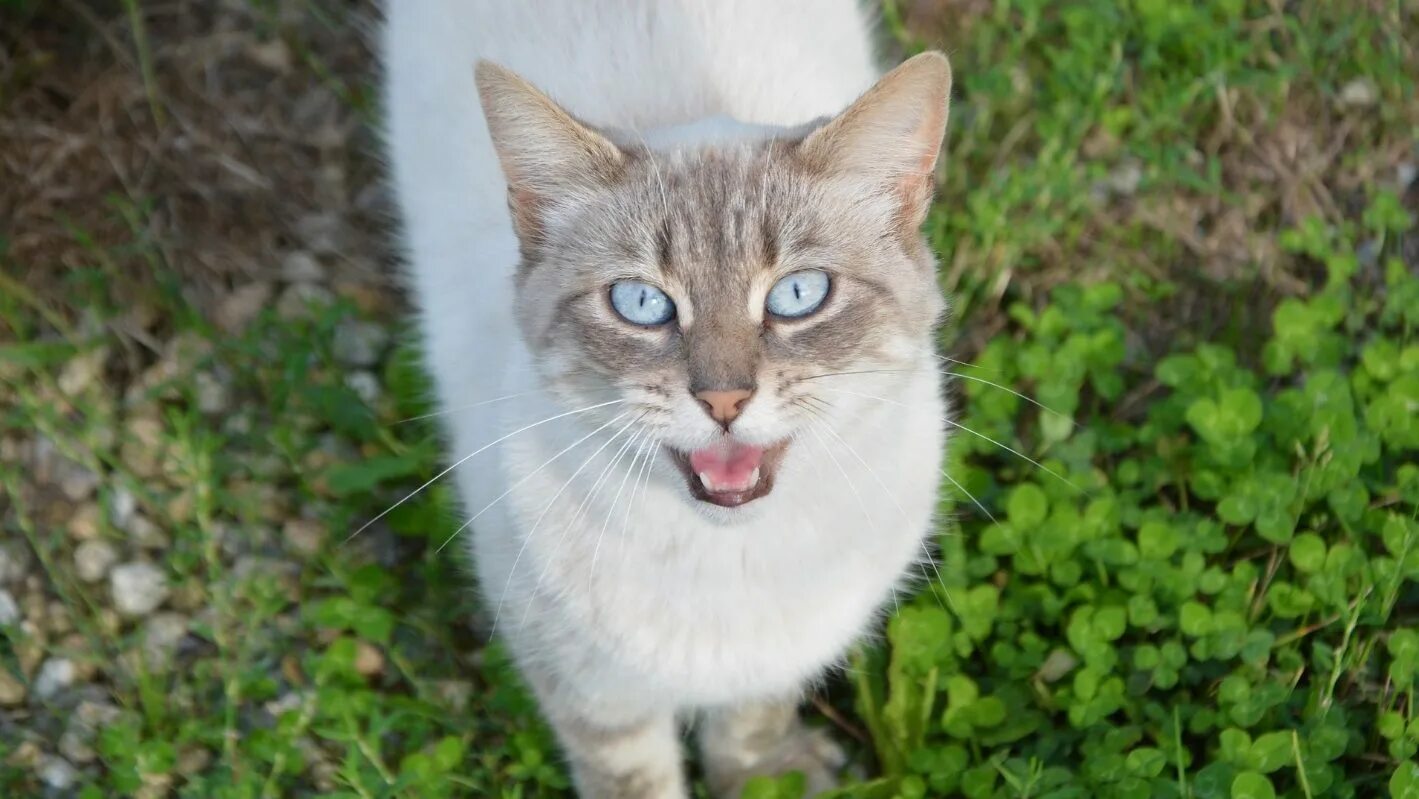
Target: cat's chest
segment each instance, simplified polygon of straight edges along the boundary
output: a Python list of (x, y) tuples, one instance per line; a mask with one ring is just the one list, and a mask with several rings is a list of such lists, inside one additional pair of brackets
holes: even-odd
[(706, 705), (750, 694), (789, 691), (833, 662), (873, 621), (882, 602), (890, 602), (894, 584), (919, 561), (931, 511), (919, 498), (932, 493), (931, 480), (923, 478), (918, 486), (896, 486), (915, 498), (906, 516), (881, 490), (860, 489), (862, 503), (850, 491), (825, 493), (813, 507), (793, 507), (740, 527), (696, 530), (698, 537), (668, 549), (640, 548), (613, 574), (609, 572), (567, 609), (597, 641), (623, 685), (644, 690), (658, 688)]

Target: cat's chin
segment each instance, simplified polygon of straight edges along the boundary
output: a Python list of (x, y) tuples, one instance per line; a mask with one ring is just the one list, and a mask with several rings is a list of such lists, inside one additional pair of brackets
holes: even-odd
[[(719, 443), (692, 453), (666, 447), (673, 461), (684, 476), (689, 493), (695, 500), (722, 508), (738, 508), (770, 494), (788, 446), (787, 440), (764, 447), (757, 447), (737, 442), (728, 436)], [(743, 466), (739, 471), (748, 471), (747, 476), (741, 475), (736, 479), (726, 479), (735, 472), (734, 466)]]

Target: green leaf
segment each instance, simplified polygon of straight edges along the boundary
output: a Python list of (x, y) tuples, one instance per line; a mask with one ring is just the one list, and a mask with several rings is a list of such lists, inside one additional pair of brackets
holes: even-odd
[(1295, 537), (1290, 544), (1288, 555), (1291, 563), (1299, 570), (1306, 573), (1313, 573), (1318, 571), (1325, 565), (1326, 549), (1324, 541), (1317, 535), (1313, 533), (1304, 533)]
[(1205, 635), (1212, 631), (1213, 617), (1211, 609), (1206, 606), (1194, 601), (1190, 601), (1183, 604), (1179, 610), (1179, 620), (1180, 628), (1185, 634), (1195, 637)]
[(1042, 489), (1032, 483), (1024, 483), (1013, 490), (1007, 504), (1007, 513), (1011, 523), (1019, 530), (1027, 530), (1037, 526), (1044, 521), (1048, 513), (1048, 501)]
[(1234, 799), (1275, 799), (1276, 795), (1274, 788), (1269, 780), (1264, 776), (1255, 772), (1242, 772), (1235, 777), (1231, 785), (1230, 796)]
[(1389, 789), (1392, 799), (1419, 799), (1419, 766), (1411, 761), (1406, 761), (1399, 764), (1389, 781)]
[(422, 466), (422, 459), (410, 456), (387, 455), (368, 458), (352, 463), (337, 463), (325, 472), (327, 486), (336, 497), (344, 497), (367, 492), (386, 482), (416, 474)]
[(1249, 758), (1251, 768), (1262, 773), (1270, 773), (1291, 762), (1293, 754), (1292, 732), (1288, 731), (1277, 731), (1264, 734), (1257, 738), (1252, 745)]

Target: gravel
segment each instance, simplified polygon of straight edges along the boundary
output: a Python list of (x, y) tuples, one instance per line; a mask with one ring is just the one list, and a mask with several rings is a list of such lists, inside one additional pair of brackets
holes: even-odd
[(360, 368), (370, 367), (378, 363), (383, 352), (389, 341), (389, 332), (383, 327), (374, 323), (356, 320), (345, 320), (337, 326), (332, 344), (334, 358), (344, 366)]
[(63, 758), (55, 756), (47, 756), (41, 762), (37, 773), (41, 781), (50, 788), (56, 791), (66, 791), (73, 787), (79, 776), (73, 765)]
[(286, 254), (282, 260), (281, 269), (281, 278), (288, 283), (319, 283), (325, 279), (325, 269), (311, 253), (298, 250)]
[(82, 542), (74, 552), (75, 571), (81, 580), (87, 583), (96, 583), (104, 579), (120, 556), (115, 547), (106, 541), (96, 539)]
[(374, 406), (380, 399), (382, 392), (379, 380), (373, 373), (365, 370), (356, 370), (344, 376), (344, 383), (367, 405)]
[(163, 571), (150, 563), (138, 561), (124, 564), (114, 568), (110, 576), (111, 593), (116, 609), (125, 616), (140, 617), (150, 614), (165, 602), (170, 593), (167, 577)]
[(143, 646), (147, 666), (152, 669), (165, 670), (170, 666), (180, 643), (187, 633), (189, 620), (186, 616), (173, 612), (162, 612), (152, 616), (144, 626), (143, 635)]
[(33, 687), (36, 697), (43, 700), (51, 699), (72, 685), (76, 680), (78, 671), (74, 663), (69, 659), (60, 657), (52, 657), (43, 662), (33, 682)]
[(0, 586), (16, 582), (23, 578), (27, 574), (29, 563), (29, 551), (17, 541), (0, 543)]
[(0, 589), (0, 627), (18, 623), (22, 618), (19, 606), (12, 595), (6, 589)]
[(11, 674), (8, 668), (0, 668), (0, 707), (10, 707), (17, 706), (23, 703), (27, 694), (26, 686)]

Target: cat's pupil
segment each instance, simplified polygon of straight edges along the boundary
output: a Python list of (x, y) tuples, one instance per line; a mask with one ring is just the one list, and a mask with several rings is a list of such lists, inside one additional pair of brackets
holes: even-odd
[(801, 299), (801, 295), (800, 284), (795, 281), (793, 285), (793, 288), (795, 299)]

